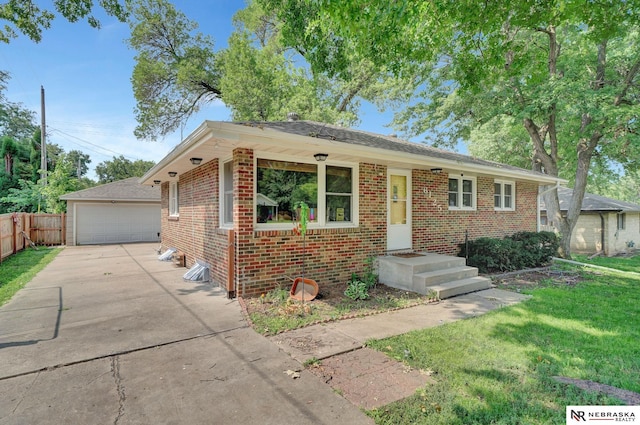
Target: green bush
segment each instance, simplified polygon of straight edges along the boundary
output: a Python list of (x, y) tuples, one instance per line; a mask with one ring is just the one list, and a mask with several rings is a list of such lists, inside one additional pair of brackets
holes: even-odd
[[(510, 271), (542, 266), (548, 264), (552, 257), (556, 255), (558, 248), (557, 236), (552, 232), (519, 232), (511, 236), (508, 236), (502, 239), (482, 237), (468, 242), (468, 265), (478, 268), (483, 273)], [(467, 256), (465, 244), (460, 244), (460, 251), (459, 256)]]

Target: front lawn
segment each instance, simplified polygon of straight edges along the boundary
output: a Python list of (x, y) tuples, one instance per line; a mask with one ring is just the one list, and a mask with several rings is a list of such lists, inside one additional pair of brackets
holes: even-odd
[(583, 391), (572, 385), (559, 383), (552, 378), (558, 376), (596, 382), (640, 393), (640, 279), (599, 271), (592, 272), (575, 270), (571, 276), (582, 273), (582, 279), (547, 279), (541, 287), (522, 290), (534, 295), (531, 300), (478, 317), (369, 343), (370, 346), (431, 375), (437, 383), (425, 387), (412, 396), (368, 413), (379, 424), (565, 424), (565, 406), (570, 405), (591, 405), (622, 404), (620, 400), (602, 393)]
[(602, 257), (595, 257), (590, 259), (585, 255), (574, 255), (574, 260), (577, 261), (620, 270), (640, 273), (640, 255), (630, 256)]
[(14, 294), (33, 278), (33, 277), (56, 257), (61, 250), (60, 248), (55, 248), (51, 249), (42, 247), (37, 250), (28, 248), (13, 255), (4, 260), (0, 266), (0, 306), (12, 298)]

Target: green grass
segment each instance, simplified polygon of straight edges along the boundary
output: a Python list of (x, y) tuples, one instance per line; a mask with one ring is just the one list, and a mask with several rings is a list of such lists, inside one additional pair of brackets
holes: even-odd
[(36, 250), (29, 248), (13, 255), (5, 259), (0, 265), (0, 306), (4, 304), (13, 297), (14, 294), (28, 283), (33, 277), (56, 257), (61, 250), (60, 248), (51, 249), (43, 248)]
[(640, 273), (640, 255), (636, 255), (631, 257), (595, 257), (591, 259), (584, 255), (574, 255), (574, 260), (585, 263), (627, 271), (636, 272)]
[(561, 376), (593, 381), (640, 393), (640, 279), (599, 271), (595, 274), (585, 273), (585, 280), (575, 286), (559, 285), (532, 290), (533, 298), (523, 303), (478, 317), (369, 343), (373, 347), (416, 368), (431, 373), (436, 383), (426, 385), (411, 397), (369, 412), (378, 424), (565, 424), (565, 406), (570, 405), (622, 404), (618, 399), (605, 395), (581, 390), (571, 385), (557, 383), (551, 377)]

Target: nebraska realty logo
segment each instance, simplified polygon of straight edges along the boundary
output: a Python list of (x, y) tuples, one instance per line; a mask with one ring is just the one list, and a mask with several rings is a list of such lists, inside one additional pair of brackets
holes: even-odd
[(640, 406), (566, 406), (566, 424), (577, 424), (595, 421), (599, 423), (606, 422), (617, 422), (640, 423)]

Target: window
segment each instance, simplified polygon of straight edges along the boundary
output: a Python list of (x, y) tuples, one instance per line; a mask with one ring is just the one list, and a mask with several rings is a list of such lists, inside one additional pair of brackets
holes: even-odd
[(256, 174), (255, 214), (257, 226), (288, 229), (292, 221), (299, 219), (299, 209), (295, 206), (303, 200), (309, 207), (309, 227), (353, 225), (357, 223), (357, 168), (348, 166), (313, 162), (308, 163), (277, 159), (258, 158)]
[(233, 162), (231, 161), (223, 163), (221, 180), (222, 186), (222, 204), (221, 209), (222, 227), (233, 227)]
[(256, 219), (258, 223), (289, 223), (297, 219), (298, 209), (296, 205), (300, 202), (304, 202), (310, 207), (310, 222), (317, 221), (318, 205), (318, 173), (316, 164), (311, 164), (276, 160), (258, 159), (257, 168)]
[(620, 230), (624, 230), (626, 226), (626, 214), (624, 213), (621, 213), (617, 214), (617, 229)]
[(455, 176), (451, 175), (449, 176), (448, 193), (448, 204), (450, 210), (475, 210), (476, 206), (476, 179), (472, 177)]
[(494, 209), (501, 211), (515, 211), (515, 182), (508, 181), (494, 180)]
[(351, 168), (346, 167), (326, 166), (326, 197), (327, 221), (334, 222), (350, 222), (352, 214), (352, 172)]
[(169, 189), (169, 216), (175, 217), (179, 216), (179, 199), (178, 182), (170, 182)]

